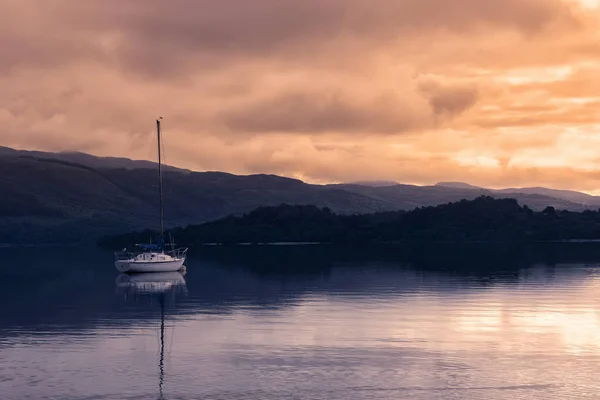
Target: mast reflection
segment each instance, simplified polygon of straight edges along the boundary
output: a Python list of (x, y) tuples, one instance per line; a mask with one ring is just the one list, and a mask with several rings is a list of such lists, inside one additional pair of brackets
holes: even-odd
[(144, 273), (132, 274), (121, 274), (115, 279), (116, 293), (124, 298), (124, 302), (132, 302), (139, 303), (145, 299), (150, 301), (157, 300), (160, 307), (160, 353), (158, 367), (159, 365), (159, 395), (158, 400), (163, 400), (164, 371), (165, 319), (165, 303), (168, 299), (170, 303), (174, 303), (177, 296), (187, 295), (187, 288), (184, 276), (186, 271), (177, 272)]

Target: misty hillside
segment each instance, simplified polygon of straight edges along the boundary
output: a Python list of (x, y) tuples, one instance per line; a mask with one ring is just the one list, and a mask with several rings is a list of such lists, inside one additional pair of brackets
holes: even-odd
[[(0, 243), (57, 243), (89, 241), (93, 242), (102, 235), (156, 227), (158, 220), (158, 208), (155, 164), (150, 162), (90, 156), (82, 153), (61, 153), (25, 152), (0, 148), (0, 184), (2, 188), (0, 199)], [(565, 200), (563, 191), (556, 191), (556, 197), (535, 193), (507, 193), (478, 189), (410, 185), (370, 186), (351, 184), (329, 185), (311, 185), (298, 180), (271, 175), (257, 175), (241, 176), (218, 172), (195, 172), (173, 169), (164, 173), (165, 205), (165, 217), (168, 226), (184, 226), (217, 219), (231, 214), (238, 215), (262, 206), (289, 204), (308, 204), (329, 208), (338, 214), (358, 214), (385, 211), (406, 210), (486, 195), (496, 197), (513, 197), (521, 204), (539, 210), (549, 206), (576, 211), (591, 207), (580, 202)], [(598, 198), (590, 196), (586, 204), (592, 204)]]
[(513, 188), (497, 190), (493, 191), (496, 193), (507, 194), (519, 193), (530, 194), (539, 194), (541, 195), (559, 198), (577, 203), (593, 206), (600, 206), (600, 197), (587, 194), (575, 191), (550, 189), (541, 187), (532, 187), (530, 188)]
[(400, 184), (400, 183), (395, 181), (379, 180), (371, 180), (369, 181), (360, 181), (352, 182), (349, 184), (355, 185), (366, 186), (377, 187), (381, 187), (394, 186)]
[(479, 190), (484, 188), (476, 186), (467, 183), (461, 182), (440, 182), (435, 185), (436, 186), (451, 188), (472, 189)]
[(372, 187), (348, 184), (328, 185), (328, 187), (334, 187), (363, 195), (376, 200), (383, 205), (385, 210), (408, 210), (422, 206), (432, 206), (457, 201), (464, 199), (471, 200), (483, 195), (499, 198), (514, 198), (522, 205), (526, 205), (535, 210), (542, 210), (547, 206), (574, 211), (579, 211), (590, 208), (586, 205), (561, 198), (548, 196), (535, 193), (519, 193), (518, 191), (507, 193), (481, 188), (477, 189), (458, 187), (431, 186), (399, 185), (380, 187)]
[[(80, 152), (61, 152), (55, 153), (51, 152), (20, 150), (16, 150), (11, 148), (0, 146), (0, 157), (4, 158), (7, 157), (24, 158), (28, 157), (40, 159), (49, 159), (60, 160), (94, 168), (113, 168), (134, 169), (157, 168), (157, 163), (145, 160), (132, 160), (127, 158), (113, 157), (100, 157)], [(183, 172), (191, 172), (188, 170), (182, 169), (163, 164), (164, 170), (169, 170)]]
[(600, 197), (590, 195), (585, 193), (569, 190), (562, 190), (539, 187), (511, 188), (501, 189), (488, 189), (475, 186), (461, 182), (439, 182), (436, 186), (456, 188), (462, 188), (476, 190), (484, 190), (496, 195), (516, 195), (521, 194), (538, 195), (552, 197), (588, 206), (600, 206)]

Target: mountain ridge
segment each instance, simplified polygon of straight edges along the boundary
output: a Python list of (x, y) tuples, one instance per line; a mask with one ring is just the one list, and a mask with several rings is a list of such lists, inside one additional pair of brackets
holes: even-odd
[[(4, 190), (0, 200), (0, 243), (76, 243), (84, 241), (92, 242), (102, 235), (156, 227), (158, 220), (158, 206), (155, 162), (124, 159), (104, 158), (78, 153), (31, 152), (0, 148), (0, 186)], [(360, 214), (411, 209), (462, 200), (471, 200), (482, 195), (498, 198), (511, 197), (535, 210), (541, 210), (548, 206), (575, 211), (580, 211), (594, 207), (598, 198), (594, 196), (581, 196), (585, 203), (534, 193), (505, 192), (486, 189), (458, 188), (396, 184), (388, 186), (368, 186), (357, 184), (340, 184), (320, 185), (307, 183), (300, 180), (269, 174), (238, 175), (216, 171), (198, 172), (174, 168), (166, 168), (164, 175), (165, 216), (168, 227), (197, 224), (231, 215), (240, 215), (261, 206), (275, 206), (283, 203), (312, 205), (329, 208), (340, 214)], [(546, 189), (559, 196), (574, 198), (577, 192)]]
[(475, 189), (479, 190), (480, 189), (484, 189), (483, 187), (475, 186), (468, 183), (462, 182), (456, 182), (452, 181), (454, 182), (439, 182), (434, 185), (434, 186), (447, 187), (455, 188), (470, 189)]
[[(146, 160), (136, 160), (123, 157), (105, 157), (95, 156), (87, 153), (75, 151), (52, 152), (33, 150), (19, 150), (4, 146), (0, 146), (0, 157), (28, 157), (44, 159), (60, 160), (97, 168), (118, 168), (133, 169), (156, 168), (158, 163)], [(163, 164), (164, 170), (169, 170), (183, 172), (192, 172), (189, 170)]]
[(494, 193), (505, 194), (534, 194), (560, 198), (566, 200), (586, 205), (595, 205), (600, 206), (600, 196), (591, 195), (587, 193), (571, 190), (547, 188), (538, 186), (530, 187), (513, 188), (493, 189), (470, 185), (470, 184), (462, 182), (440, 182), (436, 184), (436, 186), (460, 188), (479, 190), (487, 190)]

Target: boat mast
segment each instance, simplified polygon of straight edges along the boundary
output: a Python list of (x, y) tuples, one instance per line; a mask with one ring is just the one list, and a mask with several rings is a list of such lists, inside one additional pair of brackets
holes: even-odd
[(160, 371), (159, 378), (159, 400), (164, 400), (163, 394), (164, 374), (164, 355), (165, 333), (165, 295), (166, 294), (162, 293), (159, 300), (161, 308), (161, 313), (160, 336), (160, 347), (159, 370)]
[(162, 238), (164, 234), (164, 224), (163, 201), (163, 196), (162, 179), (161, 156), (161, 140), (160, 121), (163, 117), (159, 117), (156, 121), (157, 128), (158, 148), (158, 172), (159, 188), (160, 210), (160, 237)]

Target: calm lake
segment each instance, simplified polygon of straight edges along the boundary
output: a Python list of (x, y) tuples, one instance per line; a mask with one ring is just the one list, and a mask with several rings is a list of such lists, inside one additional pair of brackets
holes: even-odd
[(30, 248), (1, 250), (0, 283), (0, 397), (4, 399), (250, 399), (254, 400), (307, 399), (428, 399), (597, 399), (600, 387), (600, 244), (546, 245), (542, 249), (433, 246), (418, 249), (394, 248), (363, 250), (298, 246), (209, 248), (190, 250), (185, 277), (175, 273), (159, 276), (119, 276), (113, 265), (112, 253), (98, 249)]

